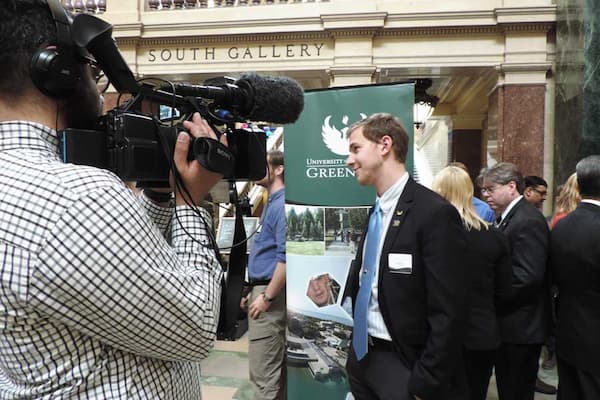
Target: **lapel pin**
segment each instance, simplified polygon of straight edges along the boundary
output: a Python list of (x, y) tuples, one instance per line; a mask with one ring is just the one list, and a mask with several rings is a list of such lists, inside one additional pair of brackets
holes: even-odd
[(402, 216), (403, 214), (403, 210), (400, 210), (396, 212), (397, 217), (398, 216)]
[(400, 220), (393, 220), (392, 222), (392, 226), (394, 227), (398, 227), (400, 224)]

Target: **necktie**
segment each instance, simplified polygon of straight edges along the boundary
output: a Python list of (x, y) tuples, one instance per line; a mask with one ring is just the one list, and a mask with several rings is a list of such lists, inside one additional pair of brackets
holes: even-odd
[(501, 215), (500, 217), (499, 215), (496, 219), (495, 224), (496, 227), (499, 227), (501, 223), (502, 219)]
[(376, 262), (382, 230), (382, 213), (378, 201), (377, 201), (369, 220), (366, 242), (365, 254), (363, 258), (362, 275), (360, 281), (360, 287), (357, 296), (354, 317), (353, 339), (352, 343), (358, 360), (360, 360), (366, 355), (368, 347), (368, 335), (367, 312), (372, 290), (372, 283), (377, 267)]

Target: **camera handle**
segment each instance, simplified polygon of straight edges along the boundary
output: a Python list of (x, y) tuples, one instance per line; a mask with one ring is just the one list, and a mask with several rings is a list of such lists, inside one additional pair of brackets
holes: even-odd
[(193, 142), (190, 145), (188, 156), (197, 161), (204, 167), (209, 170), (226, 176), (231, 174), (234, 168), (235, 158), (230, 150), (224, 145), (217, 140), (206, 137), (199, 138), (195, 138)]

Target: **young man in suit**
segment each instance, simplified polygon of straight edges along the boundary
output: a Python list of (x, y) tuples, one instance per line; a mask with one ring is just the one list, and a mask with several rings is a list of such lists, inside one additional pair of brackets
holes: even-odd
[(360, 184), (373, 186), (377, 193), (377, 201), (370, 217), (369, 227), (358, 248), (357, 256), (350, 269), (344, 294), (347, 303), (351, 298), (354, 320), (353, 339), (347, 362), (347, 369), (352, 392), (356, 400), (453, 399), (464, 399), (468, 398), (461, 356), (461, 350), (466, 310), (466, 283), (464, 266), (460, 258), (465, 249), (464, 232), (457, 210), (440, 196), (410, 179), (405, 167), (409, 138), (400, 121), (390, 114), (375, 114), (348, 129), (350, 154), (347, 161)]
[(597, 242), (600, 235), (600, 155), (594, 155), (583, 159), (576, 166), (577, 179), (582, 199), (578, 207), (555, 226), (551, 233), (551, 264), (554, 280), (559, 289), (557, 324), (557, 360), (559, 379), (558, 400), (585, 400), (600, 399), (600, 350), (597, 339), (600, 328), (600, 247)]
[(499, 350), (495, 370), (500, 400), (533, 400), (541, 347), (547, 337), (549, 320), (549, 292), (546, 277), (546, 267), (548, 252), (549, 232), (547, 222), (541, 213), (521, 195), (523, 182), (521, 173), (514, 164), (504, 162), (495, 165), (484, 171), (482, 193), (485, 199), (498, 216), (497, 225), (508, 239), (511, 250), (511, 260), (513, 277), (511, 294), (504, 299), (498, 308), (502, 345)]

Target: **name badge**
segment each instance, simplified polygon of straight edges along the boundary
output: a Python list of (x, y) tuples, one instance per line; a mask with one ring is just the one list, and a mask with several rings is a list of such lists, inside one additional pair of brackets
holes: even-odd
[(412, 254), (398, 253), (389, 253), (388, 256), (388, 268), (391, 273), (408, 274), (412, 274)]

